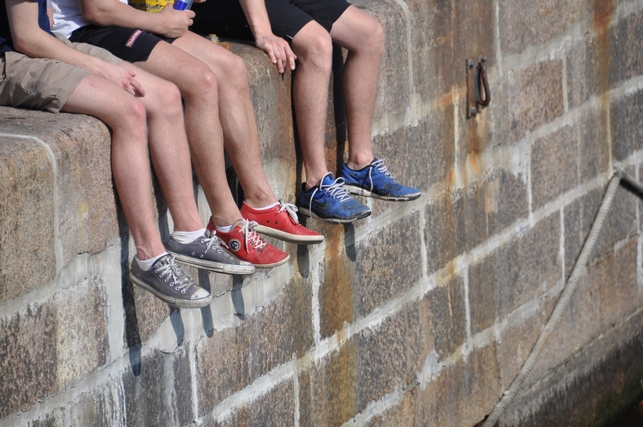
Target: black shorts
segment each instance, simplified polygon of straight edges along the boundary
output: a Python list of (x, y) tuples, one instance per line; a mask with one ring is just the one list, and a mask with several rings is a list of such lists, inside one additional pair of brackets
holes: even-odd
[[(346, 0), (265, 0), (266, 7), (270, 21), (273, 33), (290, 41), (309, 21), (314, 20), (329, 32), (335, 22), (345, 11), (349, 6)], [(209, 0), (204, 3), (194, 3), (192, 8), (196, 13), (194, 24), (189, 30), (203, 34), (213, 33), (225, 37), (246, 40), (253, 40), (253, 35), (238, 0)]]
[(171, 43), (175, 40), (155, 35), (141, 30), (119, 27), (100, 27), (93, 25), (87, 25), (76, 30), (71, 35), (69, 40), (73, 42), (89, 44), (103, 48), (119, 58), (132, 63), (147, 60), (153, 49), (159, 42), (164, 41)]

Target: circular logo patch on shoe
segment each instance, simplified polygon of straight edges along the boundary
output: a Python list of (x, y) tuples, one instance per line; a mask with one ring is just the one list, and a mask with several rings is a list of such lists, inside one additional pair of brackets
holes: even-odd
[(240, 241), (235, 239), (231, 239), (233, 240), (230, 240), (229, 244), (228, 244), (231, 250), (234, 252), (238, 251), (240, 249), (241, 245)]

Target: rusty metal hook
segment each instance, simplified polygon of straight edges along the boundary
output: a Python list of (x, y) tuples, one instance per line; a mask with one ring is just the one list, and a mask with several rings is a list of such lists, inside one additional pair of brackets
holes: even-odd
[(482, 89), (480, 92), (480, 98), (478, 101), (479, 104), (484, 107), (488, 106), (491, 100), (491, 96), (489, 86), (486, 69), (484, 62), (480, 62), (478, 65), (480, 85), (481, 89), (484, 88), (484, 99), (482, 96)]

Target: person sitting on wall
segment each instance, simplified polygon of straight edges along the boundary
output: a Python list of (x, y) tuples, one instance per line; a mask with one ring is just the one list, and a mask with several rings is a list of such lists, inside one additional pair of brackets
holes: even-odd
[[(299, 225), (294, 205), (278, 201), (269, 186), (261, 161), (256, 120), (251, 102), (246, 69), (242, 59), (210, 41), (187, 30), (192, 23), (194, 12), (165, 7), (160, 14), (138, 10), (118, 0), (49, 0), (54, 12), (54, 31), (68, 37), (70, 41), (87, 43), (104, 48), (113, 54), (163, 79), (176, 84), (184, 101), (185, 119), (192, 162), (212, 212), (208, 230), (218, 236), (235, 256), (258, 267), (272, 267), (283, 264), (289, 259), (289, 255), (266, 242), (257, 232), (290, 242), (301, 244), (319, 243), (324, 239), (322, 235)], [(224, 145), (243, 189), (245, 200), (239, 210), (229, 189), (225, 172)]]
[[(380, 24), (344, 0), (264, 0), (221, 0), (210, 0), (193, 6), (196, 13), (192, 30), (202, 34), (215, 33), (219, 36), (241, 39), (255, 40), (257, 46), (265, 51), (281, 73), (287, 65), (294, 71), (296, 61), (298, 66), (293, 78), (293, 101), (307, 182), (303, 183), (298, 202), (301, 213), (335, 223), (348, 222), (371, 215), (368, 208), (350, 197), (348, 193), (387, 200), (404, 201), (417, 199), (421, 194), (420, 190), (400, 185), (390, 174), (383, 160), (375, 158), (372, 151), (371, 132), (380, 65), (384, 49), (384, 33)], [(339, 178), (335, 179), (326, 166), (324, 144), (328, 91), (332, 65), (332, 43), (336, 43), (348, 50), (342, 78), (346, 108), (349, 150), (347, 163), (343, 165)], [(284, 39), (275, 41), (273, 33)]]
[[(184, 126), (182, 106), (179, 91), (175, 86), (115, 57), (103, 49), (84, 44), (73, 44), (64, 39), (58, 39), (51, 33), (46, 0), (0, 0), (0, 105), (56, 112), (82, 113), (97, 117), (110, 127), (112, 134), (111, 156), (113, 176), (119, 199), (136, 245), (136, 254), (132, 262), (130, 277), (133, 283), (146, 289), (171, 305), (187, 308), (198, 308), (209, 304), (214, 296), (200, 287), (177, 266), (175, 256), (184, 262), (214, 271), (239, 274), (249, 274), (255, 271), (253, 266), (230, 255), (219, 246), (218, 239), (206, 237), (193, 195), (189, 151)], [(174, 221), (175, 230), (164, 247), (154, 221), (150, 156)]]

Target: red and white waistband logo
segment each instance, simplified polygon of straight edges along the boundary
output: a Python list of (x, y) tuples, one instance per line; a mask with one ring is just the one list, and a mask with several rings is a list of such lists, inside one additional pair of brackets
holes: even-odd
[(127, 42), (126, 45), (126, 47), (131, 48), (135, 42), (138, 37), (142, 34), (142, 31), (140, 30), (136, 30), (130, 37)]

